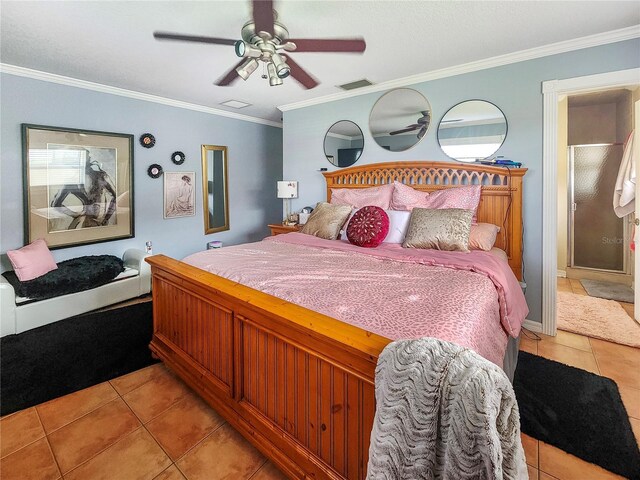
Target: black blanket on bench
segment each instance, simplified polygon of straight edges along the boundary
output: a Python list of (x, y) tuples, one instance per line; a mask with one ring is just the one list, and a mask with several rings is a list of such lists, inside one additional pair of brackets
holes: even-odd
[(98, 255), (96, 256), (83, 256), (58, 263), (58, 268), (42, 276), (32, 280), (21, 282), (13, 271), (9, 271), (2, 274), (13, 287), (17, 296), (26, 297), (32, 300), (41, 300), (92, 289), (108, 283), (124, 271), (124, 265), (121, 259), (112, 255)]

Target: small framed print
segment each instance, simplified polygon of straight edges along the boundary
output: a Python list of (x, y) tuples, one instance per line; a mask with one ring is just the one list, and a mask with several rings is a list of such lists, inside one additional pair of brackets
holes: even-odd
[(22, 124), (24, 176), (24, 213), (25, 243), (29, 243), (42, 237), (50, 248), (61, 248), (134, 237), (133, 150), (133, 135), (37, 125)]
[(164, 218), (166, 219), (190, 216), (195, 216), (195, 193), (194, 189), (195, 179), (195, 172), (164, 172)]

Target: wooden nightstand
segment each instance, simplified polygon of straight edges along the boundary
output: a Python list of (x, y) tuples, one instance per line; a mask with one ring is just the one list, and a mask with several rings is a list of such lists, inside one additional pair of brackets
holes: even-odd
[(296, 225), (292, 226), (280, 224), (269, 224), (268, 227), (270, 228), (272, 236), (294, 232), (298, 232), (302, 226)]

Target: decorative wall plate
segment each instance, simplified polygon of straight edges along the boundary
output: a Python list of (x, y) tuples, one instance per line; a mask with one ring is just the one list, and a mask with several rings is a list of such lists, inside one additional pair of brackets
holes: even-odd
[(147, 172), (150, 177), (155, 179), (156, 178), (160, 177), (163, 173), (163, 167), (158, 164), (153, 164), (148, 167), (148, 168)]
[(146, 148), (152, 148), (155, 144), (155, 138), (152, 134), (148, 133), (144, 133), (146, 134), (141, 135), (139, 140), (141, 145)]
[(182, 165), (180, 164), (184, 163), (185, 159), (186, 158), (184, 153), (180, 151), (176, 151), (171, 155), (171, 159), (173, 163), (177, 165)]

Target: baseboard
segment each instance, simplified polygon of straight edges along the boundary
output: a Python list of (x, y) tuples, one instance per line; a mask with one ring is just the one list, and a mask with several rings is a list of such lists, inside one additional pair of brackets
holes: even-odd
[(527, 319), (526, 318), (523, 324), (523, 327), (530, 331), (538, 333), (542, 333), (542, 323), (534, 321)]
[(559, 270), (558, 268), (557, 273), (557, 277), (562, 278), (566, 278), (567, 276), (567, 274), (565, 270)]

